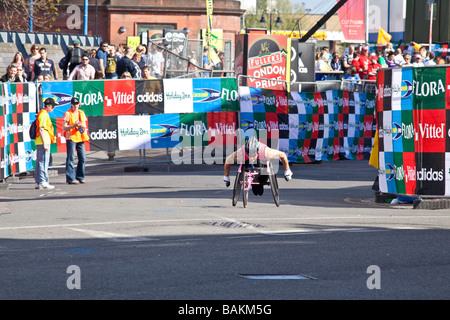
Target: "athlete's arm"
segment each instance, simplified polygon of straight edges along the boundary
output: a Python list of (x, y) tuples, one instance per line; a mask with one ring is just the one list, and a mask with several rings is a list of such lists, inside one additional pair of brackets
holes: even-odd
[(286, 181), (292, 180), (291, 179), (293, 174), (290, 168), (288, 159), (285, 153), (281, 151), (267, 147), (265, 149), (265, 157), (268, 159), (274, 159), (281, 160), (282, 164), (284, 168), (285, 169), (284, 174)]
[(231, 154), (226, 158), (224, 166), (224, 176), (229, 177), (230, 170), (232, 165), (233, 164), (237, 162), (237, 151)]
[(269, 148), (271, 147), (266, 147), (265, 150), (265, 157), (268, 159), (274, 159), (281, 160), (283, 166), (285, 170), (289, 170), (290, 169), (288, 160), (286, 154), (283, 152), (275, 149)]

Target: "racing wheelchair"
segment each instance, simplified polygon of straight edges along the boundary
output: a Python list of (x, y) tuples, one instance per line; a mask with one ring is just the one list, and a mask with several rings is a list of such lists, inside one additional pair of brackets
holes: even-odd
[[(275, 171), (274, 172), (272, 164), (269, 159), (265, 164), (262, 164), (257, 166), (241, 163), (236, 176), (234, 184), (233, 193), (232, 205), (236, 206), (240, 196), (241, 191), (243, 194), (243, 205), (245, 209), (248, 204), (249, 194), (251, 188), (252, 190), (252, 185), (257, 185), (261, 184), (263, 188), (265, 185), (269, 185), (273, 196), (274, 201), (276, 206), (279, 207), (279, 190), (278, 183)], [(259, 179), (263, 175), (267, 175), (269, 179)]]

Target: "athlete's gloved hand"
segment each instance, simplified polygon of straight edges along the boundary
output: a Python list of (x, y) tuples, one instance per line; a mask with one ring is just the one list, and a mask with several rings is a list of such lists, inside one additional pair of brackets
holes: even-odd
[(230, 178), (229, 176), (225, 176), (224, 175), (223, 180), (225, 183), (226, 187), (229, 187), (230, 185)]
[(285, 176), (285, 180), (288, 181), (292, 179), (292, 175), (293, 175), (292, 171), (289, 169), (287, 170), (285, 170), (284, 175)]

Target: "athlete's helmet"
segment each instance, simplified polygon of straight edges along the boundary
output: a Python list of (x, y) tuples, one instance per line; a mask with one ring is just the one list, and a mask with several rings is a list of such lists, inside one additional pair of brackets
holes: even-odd
[(257, 137), (250, 137), (245, 143), (245, 153), (246, 153), (248, 157), (255, 157), (258, 155), (259, 151), (260, 143), (256, 138)]

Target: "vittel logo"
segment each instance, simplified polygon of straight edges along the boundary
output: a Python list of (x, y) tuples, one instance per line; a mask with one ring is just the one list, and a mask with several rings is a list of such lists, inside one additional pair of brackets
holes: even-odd
[(100, 129), (100, 130), (94, 132), (90, 132), (90, 138), (93, 140), (106, 140), (117, 139), (117, 130), (112, 131)]
[(423, 168), (422, 170), (418, 171), (416, 177), (417, 181), (443, 181), (444, 179), (444, 170), (436, 171), (435, 171), (431, 168), (432, 169)]
[(150, 93), (147, 92), (143, 95), (138, 95), (137, 97), (137, 101), (140, 103), (147, 103), (162, 102), (163, 100), (163, 94), (155, 94), (154, 92)]
[(421, 138), (432, 139), (443, 139), (444, 137), (445, 127), (445, 123), (441, 123), (440, 127), (434, 124), (427, 124), (419, 123), (419, 133)]

